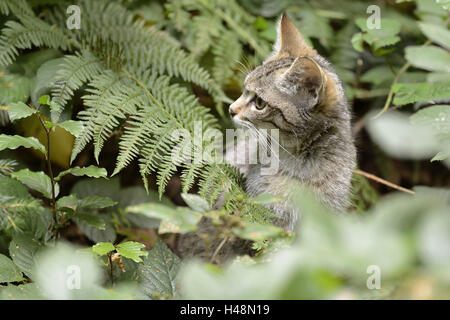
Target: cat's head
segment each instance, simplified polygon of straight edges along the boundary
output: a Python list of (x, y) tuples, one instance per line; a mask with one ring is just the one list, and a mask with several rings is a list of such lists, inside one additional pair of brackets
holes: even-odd
[(242, 95), (230, 106), (229, 111), (235, 123), (240, 126), (250, 123), (257, 128), (277, 128), (286, 132), (293, 132), (306, 127), (311, 119), (319, 117), (324, 118), (336, 116), (340, 112), (336, 109), (346, 105), (342, 87), (334, 71), (330, 68), (329, 63), (307, 44), (301, 34), (287, 16), (283, 14), (279, 21), (277, 42), (274, 46), (274, 51), (265, 61), (246, 76)]

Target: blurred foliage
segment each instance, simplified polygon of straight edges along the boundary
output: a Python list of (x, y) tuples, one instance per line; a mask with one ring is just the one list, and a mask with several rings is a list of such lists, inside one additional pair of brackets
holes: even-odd
[[(450, 299), (450, 172), (450, 32), (448, 28), (448, 1), (413, 0), (378, 1), (381, 29), (369, 28), (368, 1), (294, 0), (270, 1), (180, 0), (160, 1), (126, 0), (109, 1), (77, 0), (82, 9), (82, 30), (67, 30), (65, 8), (74, 1), (0, 0), (2, 33), (0, 40), (0, 299), (295, 299)], [(271, 212), (263, 206), (281, 200), (270, 195), (250, 196), (244, 192), (243, 177), (227, 165), (176, 165), (170, 162), (169, 132), (175, 128), (185, 128), (193, 138), (196, 120), (203, 120), (202, 134), (210, 127), (220, 131), (231, 126), (225, 115), (228, 104), (240, 94), (244, 76), (267, 56), (276, 37), (276, 22), (281, 12), (286, 12), (308, 41), (330, 61), (342, 80), (355, 115), (354, 131), (362, 151), (358, 164), (391, 179), (407, 171), (409, 187), (414, 186), (414, 195), (395, 193), (384, 195), (385, 191), (356, 172), (353, 179), (352, 208), (348, 215), (339, 215), (318, 204), (305, 190), (299, 190), (295, 205), (303, 213), (294, 235), (270, 224)], [(251, 241), (254, 254), (241, 256), (219, 265), (214, 254), (209, 261), (182, 261), (176, 254), (175, 235), (196, 230), (204, 217), (211, 220), (220, 244), (242, 239)], [(228, 192), (223, 207), (213, 206), (226, 188)]]

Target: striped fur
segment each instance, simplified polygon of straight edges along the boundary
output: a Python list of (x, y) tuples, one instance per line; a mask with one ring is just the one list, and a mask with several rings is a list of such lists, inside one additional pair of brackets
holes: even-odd
[[(339, 211), (344, 211), (348, 206), (352, 172), (355, 166), (356, 152), (351, 132), (351, 116), (340, 80), (326, 59), (322, 57), (312, 48), (307, 45), (300, 33), (284, 14), (280, 19), (278, 39), (272, 55), (262, 64), (247, 75), (244, 84), (244, 91), (241, 97), (230, 106), (230, 111), (237, 126), (265, 129), (276, 128), (280, 130), (279, 171), (274, 175), (266, 176), (261, 174), (262, 164), (237, 165), (246, 177), (246, 191), (252, 195), (268, 193), (285, 197), (288, 201), (270, 206), (279, 217), (276, 224), (292, 231), (300, 213), (293, 209), (290, 204), (294, 185), (310, 187), (318, 198), (331, 207)], [(253, 97), (258, 97), (264, 101), (264, 108), (257, 106)], [(238, 152), (246, 152), (238, 147)]]

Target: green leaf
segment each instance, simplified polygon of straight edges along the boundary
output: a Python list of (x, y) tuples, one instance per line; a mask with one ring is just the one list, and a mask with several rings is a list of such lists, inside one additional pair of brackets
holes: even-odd
[(11, 284), (5, 287), (4, 289), (0, 290), (0, 300), (40, 300), (44, 299), (36, 283), (29, 283), (16, 286)]
[(7, 149), (16, 149), (20, 147), (31, 148), (33, 148), (40, 151), (44, 154), (46, 154), (46, 150), (44, 146), (39, 142), (39, 140), (33, 137), (24, 137), (17, 135), (10, 136), (12, 135), (10, 135), (0, 134), (0, 151)]
[(59, 181), (63, 176), (67, 174), (71, 174), (75, 176), (87, 176), (95, 178), (106, 178), (107, 176), (107, 172), (105, 168), (101, 168), (91, 165), (92, 166), (84, 167), (74, 167), (67, 170), (61, 172), (54, 180)]
[(0, 104), (4, 105), (13, 102), (25, 102), (29, 99), (30, 83), (30, 79), (24, 76), (16, 74), (5, 74), (2, 72), (0, 72)]
[(398, 83), (393, 86), (392, 89), (395, 94), (394, 101), (393, 101), (395, 105), (402, 105), (418, 101), (429, 101), (430, 99), (445, 98), (450, 97), (450, 82), (445, 83)]
[(398, 20), (390, 19), (385, 18), (381, 19), (381, 29), (369, 29), (367, 26), (367, 18), (359, 18), (354, 21), (363, 32), (361, 38), (353, 36), (352, 42), (354, 46), (358, 51), (362, 51), (362, 47), (359, 43), (362, 39), (371, 46), (371, 50), (375, 52), (383, 47), (391, 45), (397, 43), (401, 39), (396, 35), (400, 32), (401, 24)]
[(22, 102), (10, 102), (7, 107), (6, 105), (6, 110), (7, 110), (11, 121), (13, 121), (24, 118), (28, 117), (33, 114), (37, 112), (37, 110), (31, 108), (24, 103)]
[(206, 200), (201, 197), (197, 195), (185, 193), (182, 193), (181, 195), (183, 199), (189, 207), (193, 210), (197, 212), (203, 213), (209, 210), (210, 209), (209, 204)]
[(114, 206), (118, 204), (118, 203), (107, 197), (92, 196), (90, 197), (86, 197), (82, 199), (79, 199), (78, 204), (80, 208), (85, 209), (91, 210), (94, 209), (101, 209)]
[(144, 244), (132, 241), (128, 241), (118, 244), (116, 247), (116, 251), (122, 256), (131, 259), (136, 262), (138, 263), (144, 261), (139, 257), (142, 256), (147, 256), (149, 252), (143, 251), (140, 250), (146, 247), (145, 246)]
[(120, 193), (120, 182), (118, 177), (116, 177), (108, 180), (91, 178), (83, 179), (77, 182), (73, 187), (71, 191), (72, 194), (76, 194), (79, 198), (91, 196), (93, 195), (107, 197), (117, 201)]
[(405, 49), (406, 54), (406, 58), (413, 66), (427, 70), (431, 71), (446, 72), (450, 72), (450, 53), (443, 49), (439, 48), (435, 46), (410, 46)]
[(72, 134), (73, 136), (78, 137), (81, 133), (83, 129), (83, 124), (81, 121), (67, 120), (66, 121), (54, 124), (54, 125), (62, 128)]
[(116, 250), (115, 249), (114, 245), (109, 242), (100, 242), (92, 246), (92, 251), (97, 254), (101, 256), (103, 256), (107, 254), (112, 251)]
[(233, 233), (239, 237), (245, 239), (256, 241), (261, 241), (276, 238), (280, 236), (284, 233), (283, 229), (275, 226), (258, 224), (256, 223), (246, 223), (245, 228), (240, 228), (236, 227), (232, 229)]
[(21, 272), (18, 267), (14, 264), (12, 260), (6, 256), (2, 254), (0, 254), (0, 283), (17, 282), (21, 281), (24, 279)]
[(418, 124), (425, 125), (431, 127), (441, 134), (444, 135), (450, 134), (450, 106), (446, 105), (435, 105), (419, 110), (409, 118), (413, 124)]
[(33, 269), (35, 265), (35, 256), (38, 251), (42, 246), (39, 242), (33, 239), (31, 235), (19, 234), (13, 238), (9, 246), (9, 253), (15, 265), (26, 275), (31, 278), (33, 278)]
[[(17, 179), (28, 187), (41, 193), (47, 198), (50, 199), (52, 198), (52, 183), (49, 177), (43, 172), (33, 172), (28, 169), (23, 169), (13, 173), (11, 173), (11, 177)], [(59, 186), (56, 182), (54, 187), (55, 191), (55, 197), (57, 197), (59, 193)]]
[(26, 187), (22, 184), (16, 180), (9, 177), (0, 177), (0, 195), (10, 197), (21, 198), (25, 198), (30, 197), (30, 195)]
[(50, 106), (51, 111), (51, 119), (53, 122), (57, 122), (59, 118), (59, 112), (61, 107), (52, 101), (47, 94), (49, 93), (51, 88), (53, 88), (57, 79), (56, 75), (61, 68), (61, 65), (65, 62), (64, 58), (58, 58), (49, 60), (42, 64), (37, 71), (35, 79), (35, 83), (32, 89), (31, 94), (32, 101), (35, 103), (38, 102), (38, 98), (47, 95), (49, 99), (44, 98), (44, 100), (42, 100), (43, 104)]
[(81, 231), (84, 235), (92, 241), (96, 243), (101, 242), (114, 242), (117, 236), (114, 228), (110, 221), (112, 216), (108, 214), (96, 215), (101, 218), (104, 224), (104, 229), (102, 230), (96, 227), (89, 224), (88, 222), (78, 219), (75, 217), (71, 220), (74, 220)]
[(48, 95), (44, 95), (42, 96), (38, 99), (38, 103), (40, 104), (49, 105), (50, 101), (50, 96)]
[(145, 295), (151, 298), (158, 294), (165, 294), (173, 297), (176, 293), (176, 286), (175, 282), (177, 277), (180, 265), (180, 259), (158, 238), (157, 242), (146, 258), (144, 258), (143, 264), (139, 265), (140, 282), (141, 288)]
[(388, 66), (385, 65), (376, 67), (370, 69), (362, 75), (360, 80), (363, 82), (367, 82), (372, 83), (375, 85), (379, 85), (383, 83), (389, 83), (389, 86), (392, 81), (393, 81), (394, 77)]
[(92, 226), (101, 230), (105, 230), (106, 229), (106, 225), (104, 219), (102, 219), (99, 215), (86, 213), (77, 213), (74, 219), (77, 221), (82, 221)]
[(450, 31), (446, 28), (443, 27), (439, 25), (428, 23), (419, 23), (419, 26), (422, 32), (430, 39), (436, 43), (441, 45), (448, 49), (450, 49)]
[(159, 229), (159, 233), (182, 233), (196, 230), (197, 224), (201, 217), (201, 214), (183, 207), (173, 208), (161, 204), (153, 203), (145, 203), (132, 206), (126, 208), (126, 212), (130, 212), (144, 215), (151, 218), (161, 219), (161, 223)]
[(70, 194), (72, 195), (66, 196), (61, 198), (56, 201), (56, 209), (60, 211), (65, 211), (74, 214), (78, 207), (78, 202), (79, 202), (75, 195)]
[(357, 33), (352, 36), (351, 41), (353, 47), (356, 51), (363, 52), (364, 50), (364, 45), (363, 34), (361, 33)]
[(62, 210), (64, 208), (68, 208), (71, 212), (80, 211), (84, 211), (88, 210), (88, 211), (96, 209), (101, 209), (114, 206), (118, 204), (118, 203), (107, 197), (92, 196), (79, 199), (73, 193), (71, 195), (61, 198), (56, 202), (56, 206), (58, 210)]
[(390, 111), (375, 119), (370, 119), (375, 115), (371, 113), (367, 116), (367, 128), (370, 135), (374, 142), (382, 148), (388, 154), (397, 158), (404, 159), (426, 159), (431, 157), (438, 152), (439, 144), (437, 140), (433, 129), (423, 125), (414, 125), (410, 123), (408, 116), (402, 113), (394, 111)]

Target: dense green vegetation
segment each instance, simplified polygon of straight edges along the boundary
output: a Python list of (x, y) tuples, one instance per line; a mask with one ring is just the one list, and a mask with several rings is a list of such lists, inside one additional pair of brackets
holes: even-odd
[[(0, 0), (0, 299), (78, 299), (259, 298), (263, 299), (450, 298), (450, 60), (449, 1), (379, 1), (381, 29), (368, 28), (370, 1), (295, 1), (179, 0), (164, 1), (116, 0), (75, 0), (81, 10), (80, 29), (68, 29), (70, 1), (34, 0)], [(354, 114), (354, 131), (359, 152), (359, 169), (355, 171), (351, 213), (340, 216), (321, 206), (303, 190), (298, 190), (297, 205), (305, 213), (293, 234), (270, 224), (271, 212), (263, 206), (279, 200), (270, 195), (250, 196), (243, 189), (243, 179), (236, 170), (223, 163), (173, 162), (174, 151), (181, 159), (188, 150), (177, 149), (170, 133), (183, 129), (194, 142), (199, 131), (203, 137), (211, 130), (223, 131), (232, 127), (226, 108), (239, 96), (245, 74), (267, 57), (276, 38), (276, 20), (285, 11), (309, 42), (332, 63), (343, 82)], [(215, 252), (209, 261), (182, 261), (176, 254), (176, 235), (195, 230), (202, 216), (210, 217), (224, 242), (239, 238), (253, 241), (254, 256), (242, 256), (225, 265), (217, 262)], [(222, 208), (212, 209), (225, 187), (228, 191)], [(382, 288), (373, 288), (378, 269)], [(207, 149), (215, 142), (203, 139), (200, 146)]]

